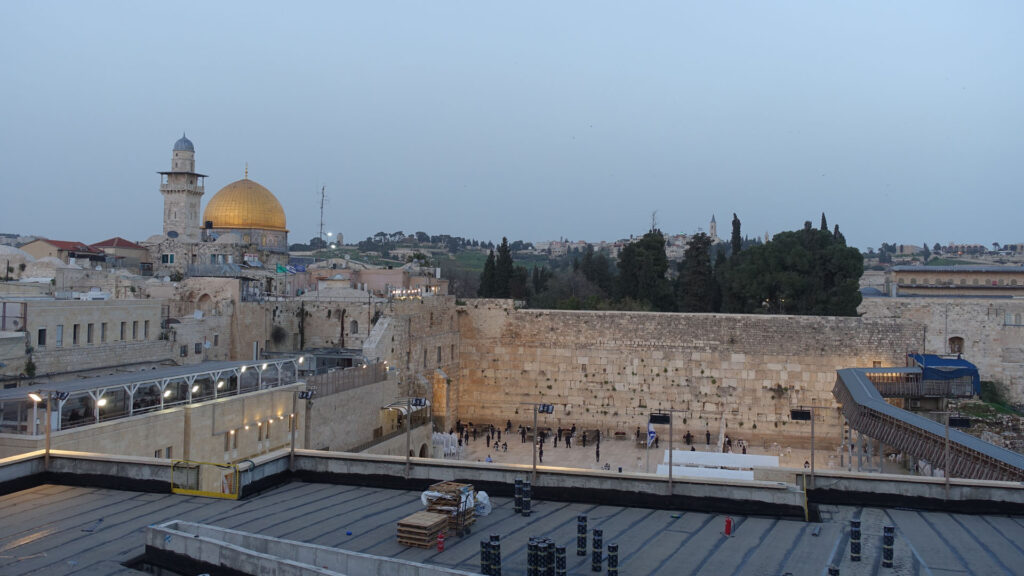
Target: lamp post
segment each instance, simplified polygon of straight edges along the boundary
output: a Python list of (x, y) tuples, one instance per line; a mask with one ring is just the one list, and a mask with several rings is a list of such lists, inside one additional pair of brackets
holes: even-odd
[[(814, 487), (815, 471), (815, 456), (814, 427), (815, 418), (814, 417), (814, 406), (808, 407), (800, 407), (795, 409), (791, 409), (791, 420), (796, 421), (811, 421), (811, 456), (810, 460), (811, 480), (811, 486)], [(805, 491), (807, 489), (805, 480)]]
[(293, 407), (290, 419), (291, 430), (290, 431), (290, 443), (289, 466), (290, 471), (294, 469), (295, 441), (297, 422), (297, 400), (301, 398), (310, 402), (315, 394), (315, 388), (311, 387), (297, 392), (293, 397)]
[(669, 424), (669, 472), (668, 476), (669, 480), (669, 495), (673, 494), (673, 422), (672, 413), (689, 413), (689, 410), (667, 408), (669, 409), (662, 409), (649, 415), (649, 424)]
[[(48, 391), (45, 412), (44, 424), (45, 428), (44, 433), (45, 437), (44, 446), (44, 471), (48, 471), (50, 458), (51, 444), (51, 439), (50, 435), (51, 429), (51, 409), (54, 397), (54, 391)], [(35, 422), (38, 404), (43, 401), (42, 391), (27, 394), (34, 403), (34, 411), (33, 426), (35, 426)], [(55, 394), (61, 402), (68, 398), (69, 393), (61, 391)]]
[(534, 403), (527, 403), (519, 403), (522, 405), (528, 405), (533, 407), (533, 446), (532, 469), (531, 484), (536, 483), (537, 449), (538, 436), (537, 419), (538, 413), (552, 414), (554, 410), (554, 405), (550, 404)]
[(427, 405), (427, 398), (417, 397), (406, 397), (406, 454), (405, 477), (407, 480), (410, 476), (411, 466), (411, 439), (412, 417), (412, 407), (422, 407)]
[(950, 420), (950, 413), (949, 409), (944, 411), (932, 411), (933, 414), (945, 416), (945, 427), (944, 461), (943, 465), (945, 481), (945, 499), (949, 500), (950, 480), (949, 458), (950, 448), (950, 440), (949, 436)]

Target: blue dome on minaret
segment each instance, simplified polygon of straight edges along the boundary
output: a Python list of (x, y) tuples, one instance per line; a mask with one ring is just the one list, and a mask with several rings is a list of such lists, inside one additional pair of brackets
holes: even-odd
[(192, 142), (184, 135), (174, 144), (173, 151), (185, 151), (194, 152), (194, 146)]

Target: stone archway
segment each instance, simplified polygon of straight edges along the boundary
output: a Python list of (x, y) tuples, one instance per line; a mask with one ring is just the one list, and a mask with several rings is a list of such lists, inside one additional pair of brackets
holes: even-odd
[(422, 458), (428, 458), (429, 456), (428, 447), (426, 443), (422, 443), (421, 446), (419, 450), (419, 457)]
[(199, 297), (196, 303), (196, 309), (202, 311), (204, 315), (210, 315), (214, 310), (215, 304), (212, 298), (209, 294), (205, 293)]

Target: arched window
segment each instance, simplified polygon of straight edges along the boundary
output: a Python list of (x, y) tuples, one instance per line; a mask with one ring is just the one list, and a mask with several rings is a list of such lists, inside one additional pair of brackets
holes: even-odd
[(952, 337), (948, 339), (949, 351), (952, 354), (960, 354), (964, 352), (964, 339), (961, 337)]

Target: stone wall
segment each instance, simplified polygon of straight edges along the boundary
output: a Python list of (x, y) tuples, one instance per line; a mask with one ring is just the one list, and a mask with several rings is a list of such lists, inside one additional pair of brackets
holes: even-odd
[(377, 325), (364, 345), (364, 355), (368, 358), (387, 362), (396, 372), (402, 394), (426, 397), (432, 401), (434, 421), (439, 430), (454, 427), (454, 399), (450, 393), (451, 381), (459, 371), (461, 348), (460, 324), (456, 316), (455, 298), (451, 296), (428, 295), (421, 298), (394, 301), (389, 305), (386, 316)]
[(799, 405), (826, 406), (817, 419), (819, 437), (837, 440), (841, 433), (838, 409), (831, 393), (838, 368), (857, 366), (903, 366), (906, 351), (921, 340), (922, 328), (912, 322), (892, 319), (743, 315), (515, 310), (506, 301), (476, 300), (460, 308), (461, 362), (456, 390), (458, 418), (477, 423), (530, 423), (532, 409), (520, 402), (555, 403), (555, 414), (541, 418), (545, 425), (597, 428), (605, 432), (623, 431), (632, 437), (637, 427), (646, 428), (647, 414), (663, 407), (690, 411), (676, 417), (676, 434), (717, 435), (724, 417), (727, 435), (760, 444), (803, 445), (809, 442), (810, 423), (791, 422), (788, 410)]
[(963, 357), (978, 366), (981, 379), (1005, 383), (1011, 402), (1024, 403), (1024, 300), (1004, 298), (916, 298), (865, 298), (857, 310), (867, 319), (892, 320), (907, 320), (924, 325), (923, 338), (919, 338), (914, 350), (940, 354), (948, 353), (950, 338), (963, 338)]

